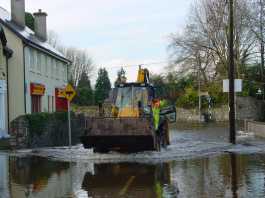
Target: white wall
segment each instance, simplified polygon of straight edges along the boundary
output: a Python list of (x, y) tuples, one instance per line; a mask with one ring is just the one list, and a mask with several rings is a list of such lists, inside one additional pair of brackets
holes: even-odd
[(23, 48), (23, 44), (21, 39), (15, 34), (7, 28), (5, 26), (1, 26), (5, 29), (4, 30), (8, 43), (8, 47), (12, 49), (13, 53), (12, 57), (8, 60), (8, 79), (9, 83), (8, 84), (9, 96), (8, 101), (9, 99), (9, 120), (10, 122), (14, 119), (21, 115), (25, 114), (24, 88), (24, 79)]
[[(45, 85), (46, 91), (45, 89), (45, 94), (42, 98), (42, 112), (48, 112), (48, 96), (53, 96), (53, 99), (55, 100), (55, 92), (55, 88), (59, 88), (64, 87), (67, 83), (67, 64), (57, 59), (42, 52), (37, 50), (30, 47), (25, 47), (25, 68), (26, 88), (27, 86), (26, 95), (26, 105), (27, 113), (31, 113), (31, 106), (30, 83), (39, 83)], [(53, 102), (54, 109), (55, 111), (55, 102), (54, 100)], [(50, 102), (51, 104), (51, 97)]]
[(3, 137), (5, 137), (7, 134), (7, 103), (6, 98), (7, 93), (6, 82), (5, 80), (0, 80), (0, 138)]
[(8, 183), (9, 185), (9, 180), (8, 173), (9, 175), (8, 162), (8, 156), (4, 154), (0, 154), (0, 197), (9, 198), (10, 196), (9, 192), (9, 188)]

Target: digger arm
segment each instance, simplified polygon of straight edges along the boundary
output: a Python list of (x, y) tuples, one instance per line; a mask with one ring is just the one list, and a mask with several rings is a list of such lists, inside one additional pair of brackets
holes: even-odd
[(172, 122), (176, 122), (176, 115), (177, 117), (176, 112), (176, 110), (175, 106), (171, 105), (169, 106), (163, 107), (160, 112), (160, 116), (164, 116), (166, 117), (168, 121), (172, 123)]
[(137, 79), (137, 83), (149, 83), (149, 73), (148, 69), (143, 69), (140, 67), (139, 67)]

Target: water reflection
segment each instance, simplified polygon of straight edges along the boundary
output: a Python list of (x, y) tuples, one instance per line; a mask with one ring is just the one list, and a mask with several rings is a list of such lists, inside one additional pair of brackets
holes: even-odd
[(237, 186), (237, 163), (236, 154), (232, 153), (230, 155), (231, 171), (231, 184), (232, 196), (233, 198), (237, 198), (238, 197), (237, 194), (238, 187)]
[[(88, 197), (135, 197), (156, 198), (164, 197), (164, 186), (171, 186), (170, 164), (166, 163), (155, 165), (133, 164), (124, 163), (120, 164), (101, 164), (95, 165), (95, 174), (86, 173), (83, 180), (82, 187), (87, 193)], [(175, 197), (178, 195), (174, 193)]]
[(9, 157), (9, 167), (10, 197), (17, 197), (21, 198), (26, 197), (62, 197), (68, 193), (69, 193), (71, 181), (70, 182), (69, 167), (69, 163), (65, 163), (53, 161), (50, 161), (44, 158), (36, 157), (25, 157), (21, 158), (13, 157)]
[(38, 157), (8, 157), (8, 155), (0, 155), (0, 198), (19, 198), (30, 197), (34, 198), (47, 197), (51, 198), (78, 197), (102, 197), (106, 198), (127, 197), (137, 198), (142, 197), (146, 198), (179, 197), (201, 197), (205, 198), (220, 197), (265, 197), (265, 184), (264, 180), (265, 176), (265, 154), (240, 155), (227, 153), (227, 154), (196, 159), (172, 161), (167, 163), (150, 164), (130, 163), (111, 163), (105, 164), (79, 163), (58, 162)]

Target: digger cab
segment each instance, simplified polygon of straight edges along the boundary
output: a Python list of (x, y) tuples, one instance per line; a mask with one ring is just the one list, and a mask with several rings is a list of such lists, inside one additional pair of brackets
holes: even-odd
[(116, 92), (116, 96), (114, 101), (113, 102), (115, 106), (116, 109), (117, 107), (117, 117), (122, 118), (128, 117), (132, 118), (136, 118), (144, 116), (150, 114), (150, 106), (151, 102), (154, 97), (154, 88), (150, 85), (143, 83), (124, 83), (126, 84), (121, 84), (117, 87), (115, 88), (114, 92)]

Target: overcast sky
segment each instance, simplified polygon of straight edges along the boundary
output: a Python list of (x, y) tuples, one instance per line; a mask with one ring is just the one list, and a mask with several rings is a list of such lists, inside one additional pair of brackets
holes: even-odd
[[(34, 12), (41, 8), (43, 10), (48, 13), (48, 29), (55, 31), (59, 36), (62, 43), (67, 46), (73, 46), (87, 49), (94, 61), (96, 67), (106, 67), (113, 81), (120, 66), (125, 65), (137, 65), (143, 63), (149, 63), (165, 61), (168, 59), (167, 47), (168, 45), (168, 34), (179, 31), (184, 27), (192, 0), (26, 0), (26, 10), (30, 12)], [(149, 67), (152, 73), (162, 72), (166, 63), (161, 64), (151, 65)], [(126, 68), (128, 78), (130, 81), (135, 80), (137, 67), (133, 68)], [(10, 11), (10, 0), (0, 0), (0, 5)]]

